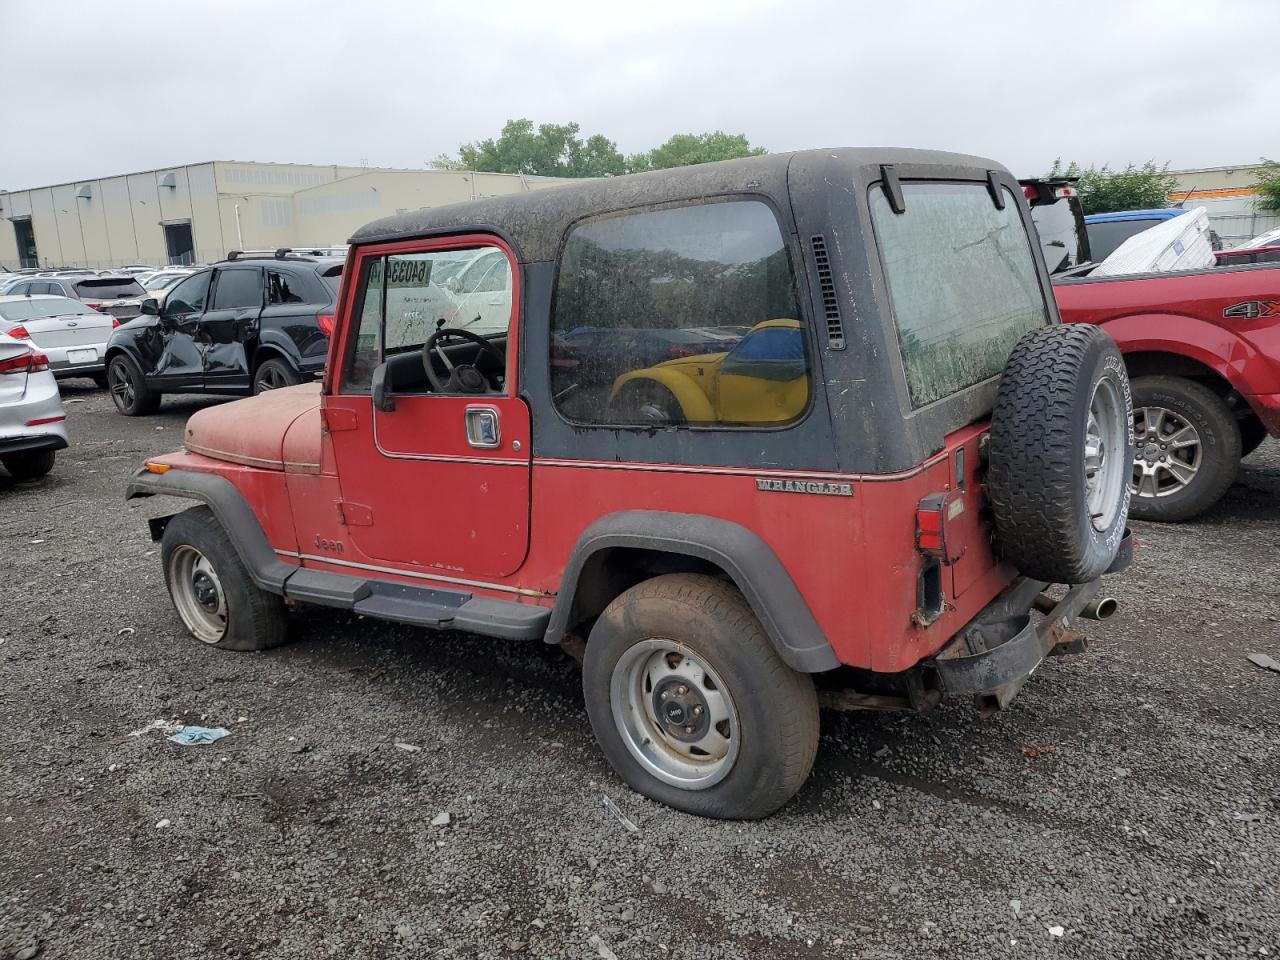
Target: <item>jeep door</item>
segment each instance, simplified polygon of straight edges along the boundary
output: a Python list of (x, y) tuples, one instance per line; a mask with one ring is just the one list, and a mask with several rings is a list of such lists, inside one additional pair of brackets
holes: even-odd
[(162, 390), (200, 388), (203, 384), (203, 353), (197, 339), (200, 320), (204, 313), (213, 271), (206, 271), (193, 275), (177, 285), (167, 298), (158, 321), (136, 340), (145, 377), (150, 384)]
[(257, 338), (264, 293), (263, 272), (259, 266), (219, 267), (215, 272), (210, 306), (199, 322), (199, 339), (203, 354), (204, 385), (206, 389), (241, 392), (248, 389), (250, 381), (249, 355)]
[[(323, 410), (338, 468), (342, 515), (353, 545), (367, 557), (418, 572), (424, 579), (475, 581), (479, 578), (508, 576), (522, 565), (528, 546), (530, 463), (530, 414), (516, 387), (518, 276), (512, 252), (496, 237), (474, 236), (372, 246), (361, 251), (348, 275), (353, 295), (346, 298), (340, 343), (331, 366)], [(481, 352), (473, 341), (453, 340), (441, 348), (453, 365), (471, 363), (484, 373), (487, 388), (477, 394), (434, 390), (425, 375), (423, 346), (441, 325), (454, 325), (453, 302), (431, 278), (434, 266), (470, 250), (493, 258), (507, 304), (506, 315), (476, 332), (494, 348)], [(374, 385), (380, 380), (387, 385), (381, 409), (374, 404)], [(427, 359), (447, 381), (448, 368), (437, 353)]]

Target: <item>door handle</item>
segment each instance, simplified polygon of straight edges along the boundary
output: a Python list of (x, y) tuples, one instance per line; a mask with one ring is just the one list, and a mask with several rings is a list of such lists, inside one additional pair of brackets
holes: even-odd
[(468, 444), (475, 448), (495, 449), (501, 446), (501, 437), (499, 413), (496, 408), (489, 406), (468, 406), (465, 411), (465, 421)]

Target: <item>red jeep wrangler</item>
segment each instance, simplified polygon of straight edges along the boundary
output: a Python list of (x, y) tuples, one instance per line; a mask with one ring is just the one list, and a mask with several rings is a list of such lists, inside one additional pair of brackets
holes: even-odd
[[(365, 227), (352, 240), (325, 380), (203, 410), (189, 420), (184, 451), (149, 461), (130, 484), (129, 497), (168, 494), (201, 504), (151, 523), (175, 606), (189, 632), (214, 647), (257, 651), (285, 640), (287, 603), (318, 603), (404, 623), (561, 644), (581, 659), (586, 710), (608, 762), (640, 793), (696, 814), (741, 818), (767, 816), (798, 790), (815, 760), (820, 703), (847, 709), (931, 709), (945, 693), (973, 696), (981, 710), (1005, 708), (1045, 655), (1081, 650), (1068, 618), (1110, 614), (1098, 577), (1128, 563), (1127, 515), (1132, 454), (1129, 384), (1116, 345), (1094, 326), (1061, 326), (1019, 185), (1002, 166), (981, 158), (912, 150), (819, 150), (595, 181), (396, 216)], [(484, 257), (483, 302), (459, 298), (453, 280)]]

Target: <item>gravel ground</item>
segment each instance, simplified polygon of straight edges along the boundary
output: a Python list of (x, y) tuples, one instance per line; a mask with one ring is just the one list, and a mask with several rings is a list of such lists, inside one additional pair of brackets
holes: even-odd
[[(1089, 655), (1045, 663), (1010, 712), (984, 722), (958, 702), (926, 716), (828, 715), (813, 778), (789, 806), (764, 823), (719, 823), (686, 816), (633, 795), (606, 767), (591, 738), (573, 661), (544, 645), (427, 633), (314, 609), (294, 615), (295, 644), (263, 655), (209, 651), (184, 635), (166, 594), (144, 517), (168, 512), (161, 500), (125, 505), (122, 485), (144, 456), (177, 447), (184, 419), (209, 399), (168, 399), (156, 418), (119, 418), (105, 395), (75, 381), (65, 384), (72, 444), (47, 480), (18, 486), (0, 474), (0, 957), (60, 957), (691, 957), (1173, 957), (1280, 956), (1279, 676), (1251, 665), (1247, 653), (1280, 654), (1280, 443), (1270, 442), (1250, 458), (1225, 501), (1195, 524), (1139, 527), (1139, 562), (1112, 586), (1123, 613), (1094, 631)], [(178, 747), (146, 727), (158, 719), (228, 727), (232, 735), (213, 746)], [(639, 828), (631, 833), (601, 804), (606, 794)]]

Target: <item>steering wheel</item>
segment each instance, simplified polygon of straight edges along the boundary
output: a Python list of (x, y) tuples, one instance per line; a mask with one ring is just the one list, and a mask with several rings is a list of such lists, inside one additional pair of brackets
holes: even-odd
[[(505, 370), (505, 352), (495, 344), (473, 332), (462, 328), (441, 327), (434, 332), (422, 347), (422, 356), (426, 378), (435, 392), (447, 393), (479, 394), (488, 392), (491, 386), (488, 377), (472, 364), (452, 364), (440, 345), (440, 341), (453, 337), (470, 341), (481, 347), (481, 354), (487, 353), (496, 359), (499, 365)], [(434, 351), (449, 372), (448, 380), (442, 381), (435, 370), (431, 355)]]

